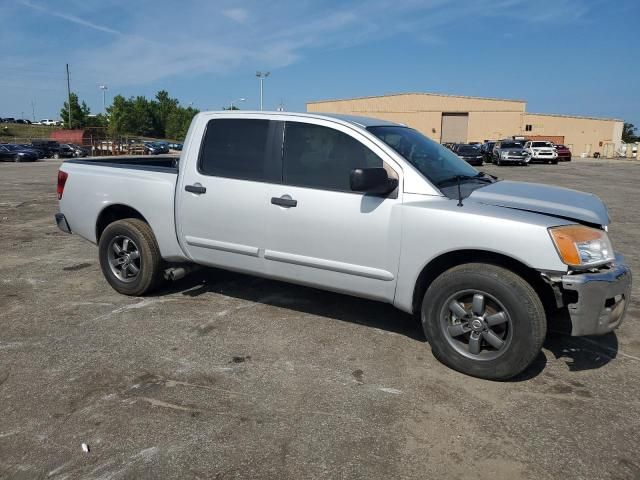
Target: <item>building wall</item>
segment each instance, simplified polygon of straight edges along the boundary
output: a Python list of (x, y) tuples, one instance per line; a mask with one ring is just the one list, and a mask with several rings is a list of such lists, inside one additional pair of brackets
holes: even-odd
[[(468, 113), (469, 118), (467, 142), (481, 142), (488, 138), (494, 140), (513, 136), (564, 136), (564, 142), (572, 147), (572, 152), (578, 156), (583, 153), (590, 154), (600, 152), (603, 156), (620, 148), (623, 122), (618, 120), (525, 113), (526, 102), (518, 100), (507, 100), (419, 93), (408, 93), (382, 96), (311, 102), (307, 103), (307, 111), (319, 113), (341, 113), (374, 117), (405, 124), (420, 131), (427, 136), (437, 141), (441, 141), (442, 113)], [(531, 131), (526, 129), (526, 125), (532, 125)]]
[[(614, 120), (539, 114), (528, 113), (523, 116), (522, 135), (563, 135), (565, 144), (571, 148), (573, 154), (578, 156), (584, 153), (588, 155), (598, 152), (602, 155), (609, 154), (607, 145), (613, 144), (617, 150), (620, 144), (623, 122)], [(526, 125), (531, 125), (531, 130), (526, 132)]]

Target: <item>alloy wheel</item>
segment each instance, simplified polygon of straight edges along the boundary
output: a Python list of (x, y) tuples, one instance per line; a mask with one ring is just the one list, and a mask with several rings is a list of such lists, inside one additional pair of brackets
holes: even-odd
[(452, 295), (444, 304), (440, 313), (440, 328), (447, 341), (458, 353), (475, 360), (492, 360), (502, 355), (507, 349), (512, 341), (513, 331), (511, 317), (503, 305), (494, 297), (485, 292), (470, 290), (465, 290)]
[(108, 261), (111, 271), (120, 281), (127, 282), (133, 282), (138, 276), (142, 267), (141, 262), (141, 256), (137, 244), (130, 238), (123, 235), (118, 235), (112, 239), (107, 248)]

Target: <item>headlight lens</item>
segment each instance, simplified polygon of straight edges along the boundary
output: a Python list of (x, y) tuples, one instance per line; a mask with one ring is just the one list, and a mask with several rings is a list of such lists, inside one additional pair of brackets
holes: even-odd
[(604, 264), (614, 260), (614, 252), (610, 241), (606, 232), (604, 231), (580, 225), (568, 225), (548, 229), (562, 261), (568, 265), (575, 267), (586, 267)]

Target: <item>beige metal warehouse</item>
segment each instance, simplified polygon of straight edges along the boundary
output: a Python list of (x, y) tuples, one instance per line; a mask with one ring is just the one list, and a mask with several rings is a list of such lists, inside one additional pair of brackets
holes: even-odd
[(405, 124), (415, 128), (431, 138), (442, 143), (453, 142), (479, 142), (517, 136), (544, 139), (568, 145), (576, 156), (583, 154), (592, 155), (597, 152), (604, 156), (613, 156), (621, 146), (623, 120), (560, 115), (526, 113), (526, 101), (425, 93), (401, 93), (379, 96), (307, 102), (307, 112), (342, 113), (375, 117)]

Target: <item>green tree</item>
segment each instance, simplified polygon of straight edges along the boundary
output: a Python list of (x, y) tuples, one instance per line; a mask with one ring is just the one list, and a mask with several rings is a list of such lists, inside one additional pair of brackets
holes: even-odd
[(155, 101), (152, 101), (152, 106), (154, 113), (154, 129), (157, 136), (164, 137), (166, 136), (166, 131), (167, 121), (172, 112), (173, 112), (177, 109), (179, 104), (178, 100), (170, 97), (167, 91), (162, 90), (157, 92), (155, 97)]
[(166, 137), (178, 141), (184, 141), (191, 122), (193, 118), (199, 111), (191, 107), (184, 108), (178, 107), (172, 112), (167, 119), (166, 130)]
[(64, 123), (64, 129), (74, 129), (86, 127), (88, 115), (90, 114), (90, 109), (83, 100), (81, 104), (76, 93), (70, 93), (71, 113), (71, 122), (69, 122), (69, 101), (65, 101), (60, 111), (60, 115)]
[(109, 120), (108, 131), (111, 136), (118, 136), (127, 133), (132, 133), (131, 130), (133, 125), (132, 114), (132, 102), (121, 95), (118, 95), (113, 98), (113, 102), (107, 109)]
[(622, 141), (626, 143), (632, 143), (638, 141), (639, 137), (635, 133), (637, 129), (632, 123), (625, 122), (623, 128), (622, 137)]

